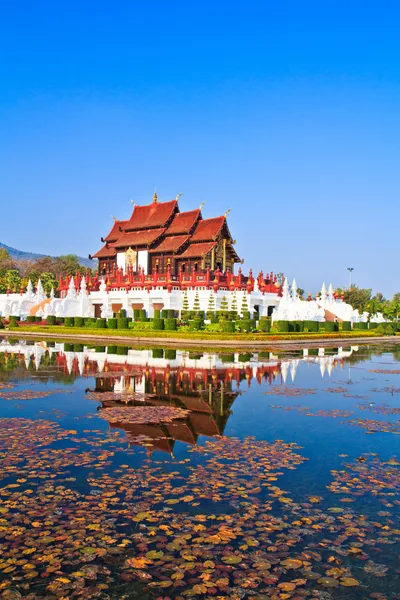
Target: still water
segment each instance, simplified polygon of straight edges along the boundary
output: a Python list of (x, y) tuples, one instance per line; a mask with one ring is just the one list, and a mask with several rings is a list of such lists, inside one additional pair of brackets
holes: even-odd
[(190, 352), (177, 349), (153, 350), (2, 340), (0, 348), (0, 598), (64, 598), (175, 598), (285, 599), (316, 598), (400, 598), (399, 572), (400, 514), (400, 345), (366, 346), (242, 354)]

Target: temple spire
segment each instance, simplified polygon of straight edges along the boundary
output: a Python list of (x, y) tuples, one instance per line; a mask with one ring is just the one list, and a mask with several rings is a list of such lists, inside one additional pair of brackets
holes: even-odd
[(153, 197), (153, 203), (157, 204), (158, 202), (158, 197), (156, 192), (155, 190)]

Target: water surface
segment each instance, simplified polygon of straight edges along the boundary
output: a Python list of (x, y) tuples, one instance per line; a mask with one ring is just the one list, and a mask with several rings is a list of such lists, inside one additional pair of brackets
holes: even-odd
[(275, 354), (271, 352), (211, 354), (170, 349), (141, 350), (124, 348), (2, 340), (0, 350), (0, 598), (29, 598), (400, 598), (398, 581), (400, 478), (399, 464), (400, 346), (360, 346)]

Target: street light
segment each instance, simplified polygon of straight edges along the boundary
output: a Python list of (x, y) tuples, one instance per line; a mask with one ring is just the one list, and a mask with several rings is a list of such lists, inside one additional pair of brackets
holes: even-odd
[(352, 268), (347, 268), (347, 269), (350, 273), (350, 289), (352, 286), (352, 273), (354, 270), (354, 268), (350, 267)]

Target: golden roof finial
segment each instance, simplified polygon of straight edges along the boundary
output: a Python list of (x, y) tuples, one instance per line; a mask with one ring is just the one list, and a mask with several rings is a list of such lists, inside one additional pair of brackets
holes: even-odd
[(153, 197), (153, 203), (158, 203), (158, 197), (156, 192), (155, 190)]
[(176, 196), (176, 200), (177, 202), (182, 195), (182, 193), (178, 193)]
[(225, 219), (229, 213), (231, 210), (232, 209), (229, 209), (225, 211), (224, 215)]
[(200, 212), (202, 210), (206, 202), (207, 201), (203, 201), (200, 205), (199, 208)]
[(116, 220), (117, 220), (115, 216), (112, 216), (112, 218), (115, 224)]

